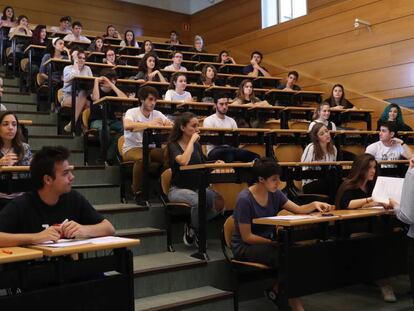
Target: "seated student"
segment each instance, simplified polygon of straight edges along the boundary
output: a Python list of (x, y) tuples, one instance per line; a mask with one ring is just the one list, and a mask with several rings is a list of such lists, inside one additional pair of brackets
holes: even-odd
[(217, 76), (217, 69), (212, 65), (208, 64), (204, 66), (201, 73), (200, 79), (198, 84), (204, 85), (207, 86), (215, 86), (215, 80)]
[(207, 53), (207, 52), (204, 48), (204, 42), (203, 38), (199, 35), (196, 35), (194, 38), (194, 43), (193, 47), (189, 50), (190, 52), (201, 53)]
[(176, 50), (173, 54), (172, 59), (172, 64), (165, 67), (164, 70), (175, 71), (187, 71), (186, 67), (182, 66), (181, 66), (183, 59), (183, 55), (181, 52), (177, 51)]
[(145, 54), (150, 53), (156, 55), (155, 49), (151, 41), (149, 40), (144, 40), (141, 47), (140, 54), (137, 56), (141, 58), (145, 56)]
[(103, 34), (103, 38), (110, 38), (121, 39), (121, 37), (119, 33), (113, 25), (109, 25), (108, 24), (107, 29), (105, 34)]
[[(233, 233), (231, 246), (235, 259), (243, 261), (256, 262), (270, 266), (276, 269), (278, 268), (279, 248), (275, 235), (276, 231), (274, 226), (269, 226), (253, 224), (253, 219), (261, 217), (268, 217), (275, 216), (283, 209), (296, 214), (306, 214), (314, 211), (327, 212), (331, 209), (331, 205), (320, 202), (314, 202), (300, 206), (289, 200), (278, 188), (280, 182), (281, 168), (273, 159), (263, 158), (255, 162), (252, 169), (252, 173), (254, 180), (254, 184), (240, 192), (238, 197), (233, 215), (235, 224), (235, 229)], [(295, 311), (303, 311), (304, 309), (298, 297), (289, 299), (290, 308)], [(275, 304), (277, 299), (277, 283), (266, 291), (266, 294)]]
[(28, 17), (24, 15), (20, 15), (17, 20), (17, 25), (11, 28), (9, 32), (9, 37), (11, 37), (15, 35), (16, 34), (21, 34), (25, 35), (32, 36), (32, 32), (29, 27), (29, 24)]
[(283, 90), (286, 91), (300, 91), (301, 89), (301, 87), (295, 84), (298, 81), (299, 77), (299, 73), (296, 71), (290, 71), (288, 74), (285, 84), (282, 84), (278, 85), (277, 89)]
[[(74, 178), (68, 161), (69, 151), (63, 147), (44, 147), (34, 155), (30, 168), (30, 172), (33, 184), (34, 190), (26, 193), (9, 203), (0, 213), (0, 247), (7, 247), (32, 244), (59, 240), (62, 236), (66, 238), (86, 238), (113, 235), (115, 231), (111, 223), (95, 210), (89, 202), (79, 193), (72, 189)], [(55, 227), (54, 224), (63, 224)]]
[(118, 62), (116, 56), (115, 50), (111, 48), (107, 48), (105, 52), (105, 58), (103, 59), (103, 63), (108, 64), (114, 66), (116, 66)]
[(3, 10), (3, 12), (0, 21), (0, 26), (3, 27), (13, 27), (17, 25), (16, 21), (15, 20), (14, 11), (13, 7), (9, 6), (6, 6)]
[[(66, 59), (71, 60), (71, 54), (68, 48), (65, 47), (63, 39), (57, 37), (52, 39), (48, 44), (48, 45), (41, 61), (41, 65), (39, 71), (41, 74), (45, 75), (49, 74), (48, 68), (45, 64), (48, 60), (52, 58), (61, 59)], [(62, 74), (60, 70), (57, 70), (52, 67), (52, 81), (55, 85), (59, 85), (62, 81)], [(44, 83), (47, 81), (47, 76), (43, 76)]]
[(231, 57), (228, 51), (224, 50), (222, 50), (219, 54), (217, 58), (217, 62), (221, 63), (222, 64), (236, 64), (236, 63), (233, 57)]
[[(83, 50), (80, 49), (73, 52), (72, 55), (73, 65), (65, 66), (63, 73), (63, 99), (62, 106), (67, 107), (72, 107), (72, 83), (71, 79), (76, 76), (87, 76), (92, 77), (93, 75), (91, 70), (89, 66), (85, 65), (86, 54)], [(87, 95), (85, 91), (81, 90), (76, 95), (75, 118), (76, 123), (79, 117), (82, 112), (88, 105)], [(65, 132), (70, 132), (72, 125), (70, 121), (64, 128)]]
[(345, 93), (344, 88), (341, 84), (338, 84), (334, 85), (331, 92), (331, 96), (327, 99), (324, 101), (326, 102), (330, 105), (332, 109), (349, 109), (354, 107), (354, 105), (345, 98)]
[(263, 57), (262, 53), (258, 51), (255, 51), (251, 53), (250, 62), (250, 64), (243, 68), (243, 73), (244, 75), (248, 75), (252, 77), (264, 76), (268, 77), (272, 76), (270, 74), (264, 67), (260, 66), (261, 60), (262, 62)]
[(181, 73), (174, 73), (171, 78), (169, 88), (166, 93), (164, 99), (168, 101), (192, 101), (192, 97), (190, 92), (186, 91), (185, 90), (185, 89), (187, 85), (187, 79), (185, 74)]
[(156, 55), (151, 53), (147, 53), (142, 59), (139, 65), (137, 75), (132, 78), (142, 83), (145, 82), (149, 81), (166, 82), (166, 80), (162, 74), (159, 70), (159, 61), (157, 56)]
[(71, 25), (72, 20), (70, 16), (65, 16), (60, 18), (60, 22), (59, 26), (52, 26), (50, 29), (52, 33), (52, 36), (56, 35), (56, 33), (60, 33), (67, 34), (71, 33), (72, 30)]
[[(366, 153), (373, 155), (377, 161), (384, 160), (399, 160), (402, 156), (406, 159), (410, 159), (414, 156), (414, 152), (410, 147), (406, 145), (402, 139), (396, 137), (398, 131), (395, 122), (387, 121), (380, 125), (379, 141), (371, 144), (366, 148)], [(386, 167), (392, 167), (391, 165)]]
[[(116, 86), (117, 78), (118, 78), (115, 70), (108, 68), (104, 68), (101, 72), (100, 77), (95, 79), (92, 96), (92, 100), (96, 101), (105, 96), (109, 96), (128, 97)], [(111, 105), (108, 105), (107, 110), (107, 142), (108, 142), (105, 159), (98, 159), (99, 164), (102, 164), (102, 160), (103, 160), (110, 164), (114, 163), (116, 156), (116, 151), (118, 138), (123, 134), (122, 120), (117, 119)], [(103, 148), (102, 123), (102, 112), (103, 106), (92, 104), (91, 107), (91, 111), (89, 119), (91, 129), (96, 129), (99, 131), (101, 146)], [(110, 135), (110, 131), (115, 132), (115, 135)]]
[[(200, 137), (198, 133), (198, 120), (196, 116), (189, 112), (183, 112), (175, 121), (174, 126), (171, 132), (168, 145), (169, 163), (172, 170), (171, 186), (168, 195), (168, 199), (173, 202), (183, 202), (191, 205), (191, 226), (185, 224), (184, 229), (183, 241), (188, 247), (198, 243), (197, 233), (198, 223), (198, 195), (197, 191), (199, 174), (192, 171), (184, 171), (180, 170), (180, 166), (205, 163), (205, 157), (198, 141)], [(224, 208), (224, 199), (216, 192), (210, 188), (206, 188), (206, 216), (208, 221), (218, 215)], [(217, 162), (222, 164), (222, 161)]]
[(34, 30), (32, 34), (32, 37), (31, 44), (37, 45), (41, 45), (46, 46), (46, 40), (47, 34), (46, 25), (37, 25)]
[(396, 123), (397, 127), (397, 131), (412, 131), (411, 127), (404, 123), (403, 116), (401, 109), (397, 104), (391, 104), (386, 107), (378, 120), (377, 125), (377, 131), (381, 130), (380, 129), (381, 124), (387, 121), (394, 122)]
[(101, 37), (96, 37), (95, 39), (88, 48), (88, 51), (95, 52), (99, 52), (103, 53), (104, 51), (103, 38)]
[(79, 21), (76, 21), (72, 23), (72, 32), (67, 34), (63, 39), (65, 40), (63, 41), (75, 41), (80, 42), (91, 43), (91, 41), (86, 37), (82, 35), (82, 30), (83, 26), (82, 25)]
[(324, 124), (327, 128), (328, 130), (332, 131), (336, 131), (336, 126), (334, 122), (330, 121), (329, 122), (330, 114), (330, 105), (325, 102), (321, 102), (317, 107), (313, 115), (313, 120), (309, 125), (308, 131), (310, 132), (315, 125), (319, 123)]
[[(8, 111), (0, 113), (0, 166), (25, 166), (29, 165), (32, 158), (32, 153), (29, 145), (23, 142), (23, 137), (17, 117), (13, 112)], [(16, 197), (22, 195), (22, 193), (13, 193), (9, 194), (0, 192), (0, 210), (10, 201)], [(20, 173), (16, 176), (29, 177), (24, 173)]]
[[(208, 160), (221, 160), (227, 163), (236, 161), (245, 162), (250, 162), (261, 157), (259, 155), (251, 151), (235, 147), (228, 145), (212, 145), (208, 144), (207, 147), (207, 152)], [(220, 128), (237, 129), (236, 121), (232, 118), (227, 116), (226, 114), (228, 110), (229, 100), (228, 95), (219, 93), (216, 97), (215, 106), (215, 114), (211, 115), (203, 120), (203, 127), (210, 128)]]
[[(310, 134), (311, 143), (306, 146), (301, 158), (301, 162), (333, 162), (337, 161), (337, 150), (332, 141), (329, 129), (322, 123), (316, 123), (313, 127)], [(328, 195), (333, 202), (337, 189), (337, 176), (332, 172), (328, 172), (325, 176), (318, 179), (306, 179), (302, 180), (303, 192), (307, 194), (323, 194)], [(308, 167), (303, 167), (302, 170), (321, 170), (321, 166), (310, 166)]]
[(124, 41), (123, 39), (120, 43), (121, 46), (126, 47), (124, 46), (139, 48), (139, 45), (135, 38), (135, 35), (133, 30), (128, 29), (128, 30), (125, 31), (124, 36)]
[[(138, 97), (141, 103), (139, 107), (128, 109), (123, 120), (124, 134), (125, 141), (122, 149), (124, 161), (134, 161), (132, 190), (138, 196), (142, 187), (142, 177), (143, 165), (142, 161), (143, 153), (142, 147), (143, 131), (147, 126), (171, 126), (172, 122), (162, 113), (154, 109), (156, 102), (159, 97), (158, 91), (154, 88), (150, 86), (144, 86), (139, 89), (138, 93)], [(163, 151), (159, 148), (151, 148), (150, 153), (150, 161), (163, 164)]]
[(173, 30), (170, 33), (170, 39), (165, 42), (166, 43), (170, 44), (170, 46), (173, 46), (181, 44), (181, 42), (179, 40), (179, 35), (177, 31)]

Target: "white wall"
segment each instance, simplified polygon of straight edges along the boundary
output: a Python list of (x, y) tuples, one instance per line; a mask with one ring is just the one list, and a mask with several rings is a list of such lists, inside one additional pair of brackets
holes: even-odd
[(206, 8), (216, 4), (224, 0), (119, 0), (123, 1), (137, 4), (147, 6), (158, 8), (171, 11), (187, 14), (191, 15)]

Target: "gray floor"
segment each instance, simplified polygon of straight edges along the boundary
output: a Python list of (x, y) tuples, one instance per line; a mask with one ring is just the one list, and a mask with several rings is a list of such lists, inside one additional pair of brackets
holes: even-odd
[[(414, 309), (409, 292), (409, 282), (407, 277), (393, 278), (392, 282), (397, 296), (398, 302), (394, 303), (386, 303), (382, 301), (378, 288), (372, 285), (359, 285), (337, 290), (306, 296), (301, 299), (306, 311), (358, 311), (413, 311)], [(273, 303), (265, 298), (241, 302), (239, 311), (265, 311), (277, 310)]]

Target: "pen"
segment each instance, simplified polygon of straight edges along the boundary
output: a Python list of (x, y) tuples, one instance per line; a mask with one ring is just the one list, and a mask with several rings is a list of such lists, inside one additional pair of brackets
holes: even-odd
[(61, 223), (60, 228), (62, 228), (64, 224), (68, 222), (68, 219), (66, 219)]
[(13, 252), (12, 251), (7, 249), (3, 249), (2, 252), (6, 254), (13, 254)]

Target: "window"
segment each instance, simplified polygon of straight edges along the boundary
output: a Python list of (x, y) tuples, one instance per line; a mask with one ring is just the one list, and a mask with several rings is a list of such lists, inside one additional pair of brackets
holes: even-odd
[(288, 21), (301, 16), (306, 15), (307, 11), (307, 0), (262, 0), (262, 5), (261, 9), (262, 13), (262, 28), (270, 27), (271, 26)]

